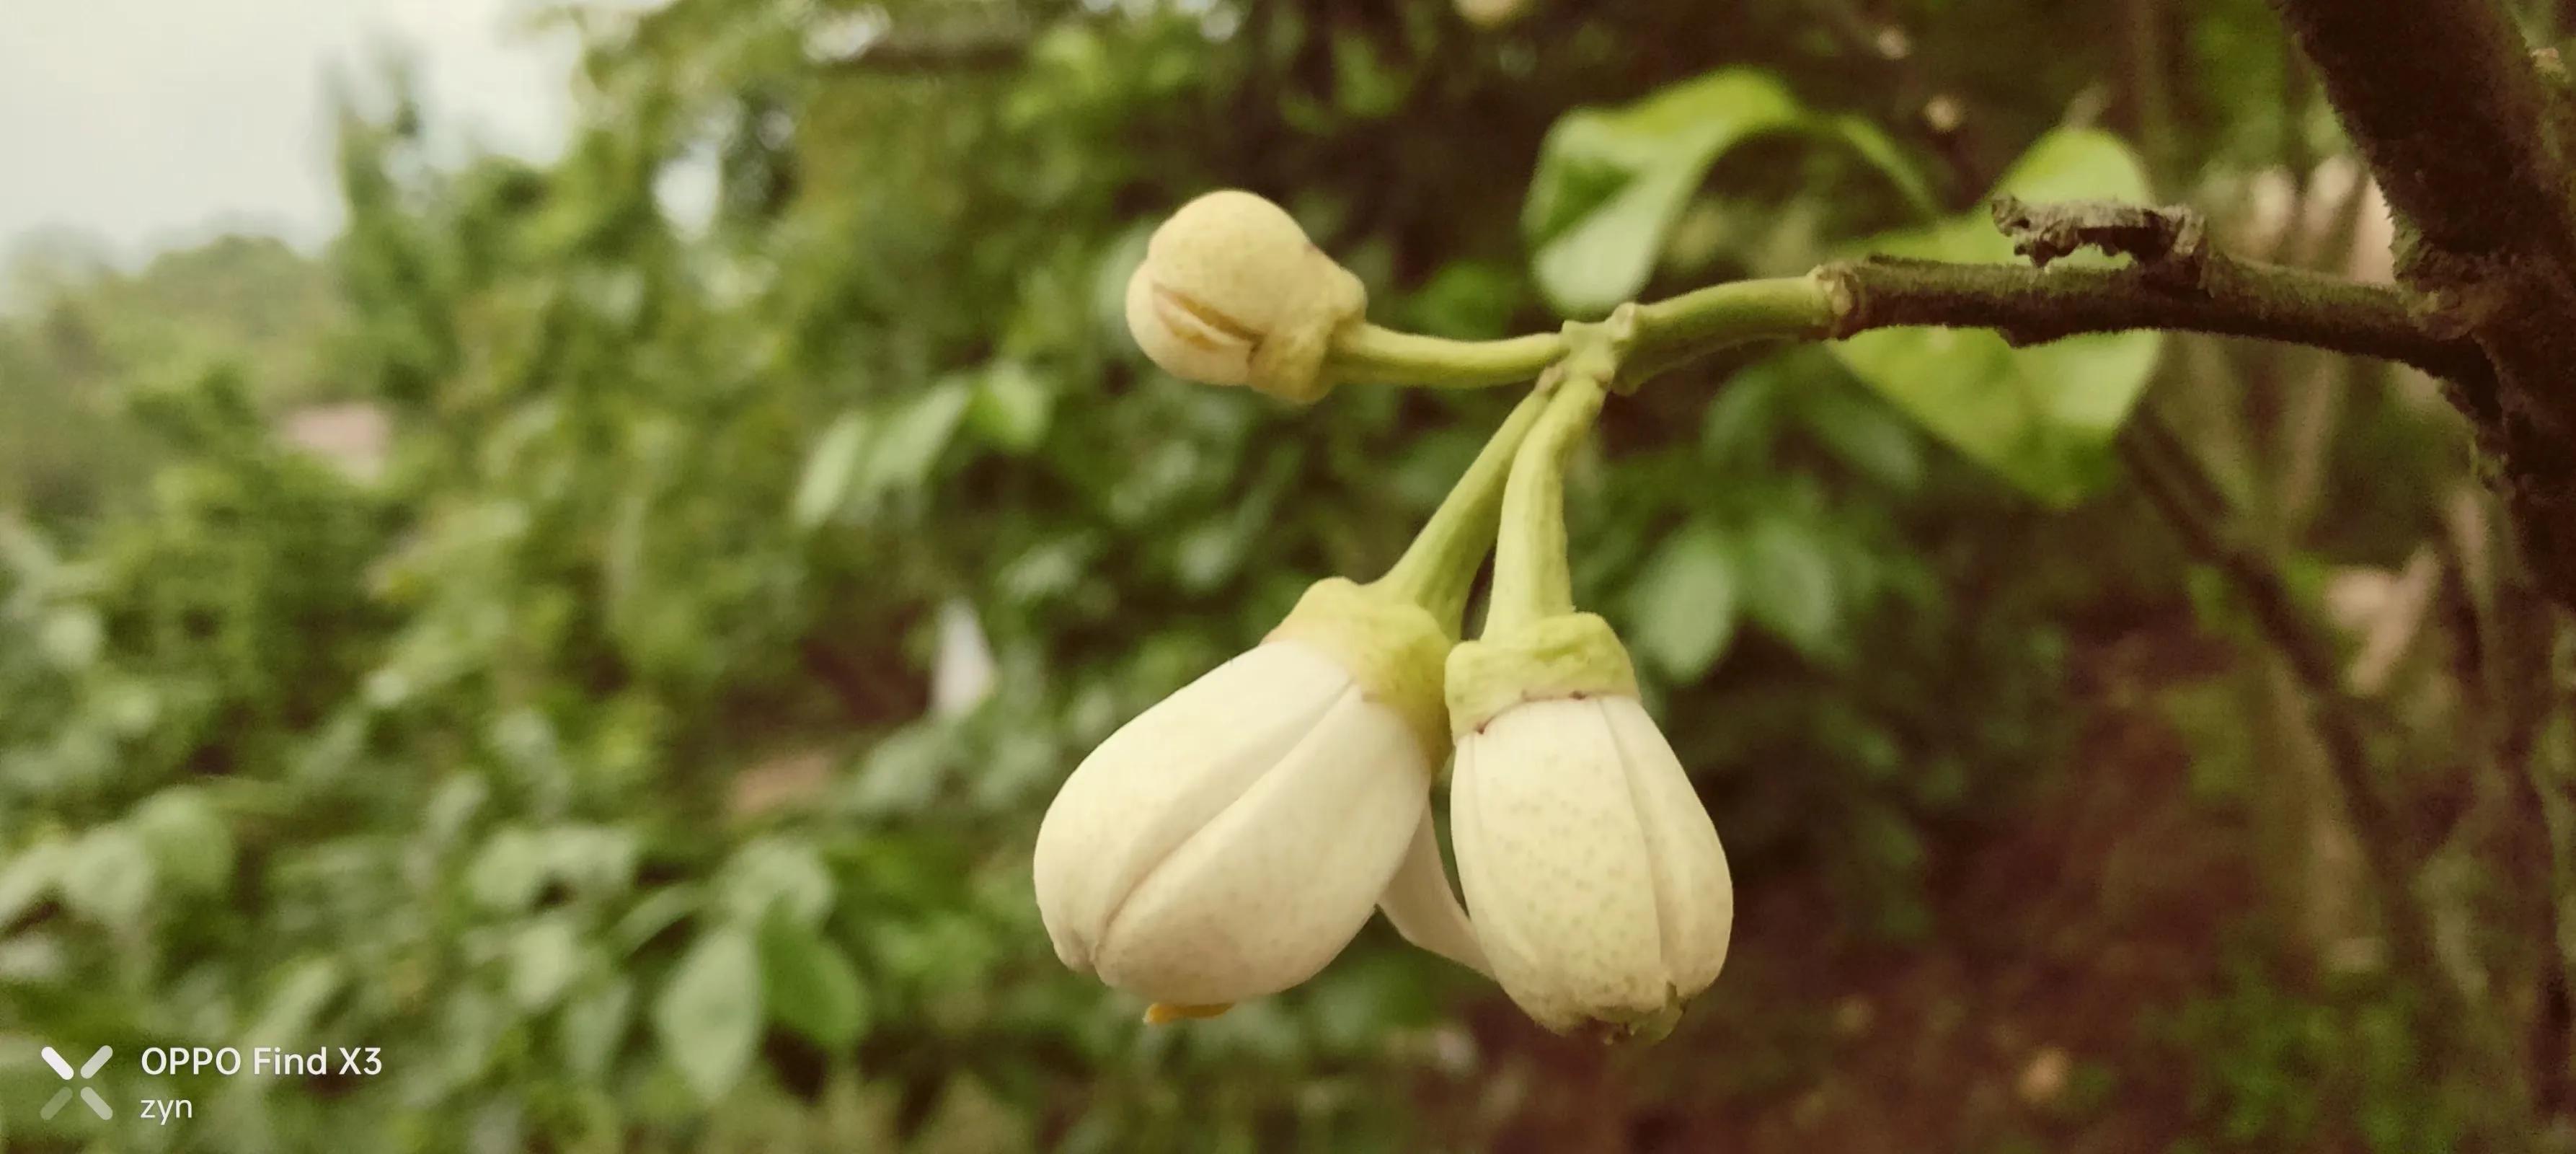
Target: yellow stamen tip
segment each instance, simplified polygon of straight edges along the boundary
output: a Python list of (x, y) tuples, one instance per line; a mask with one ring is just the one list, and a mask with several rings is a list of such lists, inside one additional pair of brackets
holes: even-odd
[(1154, 1003), (1148, 1007), (1144, 1017), (1146, 1024), (1163, 1025), (1185, 1019), (1204, 1019), (1216, 1017), (1229, 1010), (1232, 1004), (1192, 1005), (1180, 1005), (1161, 1003)]

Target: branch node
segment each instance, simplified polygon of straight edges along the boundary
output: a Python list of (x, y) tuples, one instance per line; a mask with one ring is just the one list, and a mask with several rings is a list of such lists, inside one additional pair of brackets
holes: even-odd
[(1856, 279), (1848, 267), (1848, 262), (1836, 261), (1817, 267), (1810, 275), (1823, 289), (1826, 295), (1830, 318), (1826, 335), (1831, 339), (1841, 340), (1863, 330), (1862, 301)]

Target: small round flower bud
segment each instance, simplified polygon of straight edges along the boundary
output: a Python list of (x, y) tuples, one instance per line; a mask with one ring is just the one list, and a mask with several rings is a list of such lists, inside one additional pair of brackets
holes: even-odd
[(1276, 204), (1249, 192), (1221, 189), (1187, 203), (1155, 231), (1127, 290), (1126, 315), (1133, 338), (1155, 363), (1176, 376), (1209, 384), (1242, 385), (1300, 403), (1315, 401), (1333, 388), (1324, 366), (1335, 335), (1364, 317), (1367, 293), (1357, 278), (1312, 244), (1298, 223)]

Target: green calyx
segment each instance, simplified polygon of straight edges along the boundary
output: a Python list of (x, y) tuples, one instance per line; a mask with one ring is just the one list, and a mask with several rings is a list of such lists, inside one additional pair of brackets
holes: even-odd
[(1461, 740), (1506, 710), (1524, 702), (1593, 696), (1636, 695), (1639, 689), (1629, 655), (1606, 620), (1595, 614), (1570, 612), (1489, 630), (1482, 638), (1460, 644), (1447, 654), (1445, 697), (1451, 735)]
[[(1369, 698), (1396, 709), (1418, 733), (1431, 764), (1446, 760), (1452, 733), (1467, 733), (1518, 701), (1637, 690), (1628, 655), (1601, 618), (1571, 610), (1562, 505), (1562, 457), (1597, 414), (1636, 333), (1636, 308), (1625, 306), (1604, 323), (1568, 323), (1561, 339), (1567, 351), (1496, 432), (1388, 574), (1367, 586), (1336, 577), (1313, 584), (1270, 637), (1314, 646), (1348, 668)], [(1455, 645), (1469, 591), (1487, 552), (1498, 547), (1493, 603), (1482, 640)]]
[(1447, 759), (1450, 747), (1443, 692), (1444, 663), (1453, 639), (1425, 607), (1379, 589), (1336, 577), (1314, 583), (1266, 640), (1292, 640), (1321, 650), (1349, 671), (1368, 699), (1395, 709), (1421, 740), (1427, 763), (1435, 768)]

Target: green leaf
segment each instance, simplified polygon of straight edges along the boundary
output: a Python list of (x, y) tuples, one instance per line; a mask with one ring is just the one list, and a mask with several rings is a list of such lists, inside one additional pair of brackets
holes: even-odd
[(138, 925), (155, 889), (155, 873), (151, 855), (141, 835), (121, 825), (106, 825), (90, 831), (72, 846), (62, 863), (58, 883), (64, 902), (75, 912), (112, 928), (131, 928)]
[(546, 879), (547, 861), (544, 844), (536, 833), (520, 828), (504, 828), (488, 837), (465, 878), (468, 894), (482, 907), (492, 912), (513, 913), (525, 910), (535, 899)]
[(726, 915), (743, 925), (756, 925), (778, 912), (804, 925), (818, 925), (830, 910), (837, 886), (814, 845), (799, 838), (773, 835), (746, 844), (728, 861), (717, 884), (720, 904)]
[(339, 961), (326, 957), (311, 957), (292, 965), (274, 987), (260, 1016), (242, 1033), (242, 1046), (305, 1046), (313, 1024), (342, 986), (343, 974)]
[(601, 1080), (609, 1069), (628, 1026), (633, 993), (632, 981), (617, 976), (593, 989), (580, 992), (564, 1005), (557, 1023), (557, 1040), (569, 1070), (581, 1079), (595, 1083)]
[(1738, 372), (1702, 412), (1701, 445), (1704, 456), (1722, 464), (1742, 464), (1759, 467), (1778, 430), (1789, 392), (1809, 386), (1791, 384), (1778, 357)]
[(737, 1083), (756, 1050), (763, 1018), (758, 956), (750, 931), (730, 927), (702, 935), (676, 967), (655, 1006), (654, 1025), (665, 1055), (699, 1096), (713, 1102)]
[(809, 456), (791, 507), (791, 520), (800, 531), (816, 528), (840, 508), (847, 494), (866, 440), (867, 425), (864, 414), (853, 410), (838, 417), (817, 441)]
[(1921, 481), (1923, 462), (1919, 437), (1902, 416), (1837, 379), (1805, 392), (1800, 399), (1807, 425), (1833, 454), (1858, 472), (1900, 493), (1913, 490)]
[(1101, 251), (1093, 271), (1090, 287), (1091, 321), (1103, 342), (1142, 363), (1144, 356), (1134, 343), (1126, 324), (1125, 302), (1128, 283), (1146, 256), (1152, 234), (1159, 221), (1148, 220), (1137, 223), (1108, 243)]
[(1382, 119), (1400, 107), (1411, 86), (1414, 70), (1390, 65), (1380, 58), (1377, 48), (1367, 35), (1354, 31), (1337, 34), (1332, 43), (1335, 81), (1335, 102), (1341, 110), (1360, 120)]
[(1727, 148), (1753, 136), (1797, 123), (1801, 111), (1783, 83), (1766, 71), (1729, 68), (1677, 85), (1618, 109), (1577, 108), (1558, 120), (1544, 141), (1524, 213), (1524, 231), (1533, 248), (1536, 279), (1553, 304), (1571, 314), (1594, 314), (1626, 300), (1647, 282), (1664, 239), (1708, 169)]
[(1509, 335), (1514, 314), (1525, 303), (1526, 291), (1523, 274), (1516, 265), (1485, 259), (1460, 259), (1441, 265), (1405, 303), (1414, 328), (1458, 339), (1494, 339)]
[(1668, 677), (1685, 683), (1704, 674), (1724, 651), (1733, 635), (1736, 617), (1736, 568), (1729, 541), (1716, 525), (1696, 519), (1666, 539), (1648, 561), (1630, 591), (1628, 635), (1639, 654)]
[(655, 890), (636, 903), (610, 930), (610, 940), (619, 952), (630, 954), (698, 910), (699, 892), (691, 886), (675, 885)]
[(0, 930), (4, 930), (20, 916), (56, 889), (61, 871), (70, 856), (68, 844), (59, 840), (44, 840), (13, 855), (0, 869)]
[[(1831, 344), (1831, 350), (1853, 374), (1941, 439), (2050, 505), (2069, 506), (2109, 479), (2111, 439), (2144, 388), (2162, 348), (2161, 333), (2145, 332), (2087, 335), (2017, 351), (1991, 332), (1932, 328), (1877, 330)], [(2059, 130), (2036, 142), (1994, 189), (2033, 201), (2090, 198), (2142, 200), (2149, 196), (2143, 169), (2130, 149), (2115, 137), (2091, 130)], [(1957, 262), (2013, 263), (2011, 244), (1979, 213), (1861, 241), (1852, 252)], [(2065, 260), (2097, 264), (2111, 259), (2087, 252)]]
[(179, 891), (201, 895), (221, 892), (230, 881), (235, 858), (235, 845), (231, 829), (202, 791), (184, 786), (161, 791), (138, 806), (128, 820), (144, 842), (158, 875)]
[(814, 927), (784, 916), (772, 916), (763, 922), (760, 940), (763, 990), (771, 1018), (824, 1047), (838, 1049), (855, 1042), (865, 1031), (868, 1015), (865, 994), (857, 970), (845, 954)]
[(858, 773), (842, 788), (843, 804), (854, 817), (904, 816), (922, 813), (930, 807), (948, 781), (956, 756), (956, 741), (949, 729), (933, 725), (911, 725), (883, 737), (869, 752)]
[(524, 928), (513, 938), (509, 951), (508, 990), (513, 1001), (524, 1011), (538, 1011), (553, 1004), (579, 973), (581, 946), (577, 930), (570, 918), (557, 913), (541, 917)]
[(1646, 282), (1688, 200), (1718, 159), (1740, 142), (1778, 131), (1799, 131), (1852, 147), (1861, 158), (1890, 175), (1915, 204), (1929, 206), (1930, 194), (1888, 139), (1858, 119), (1811, 112), (1770, 71), (1729, 67), (1674, 85), (1618, 109), (1579, 108), (1559, 118), (1543, 142), (1523, 214), (1523, 234), (1532, 249), (1535, 278), (1554, 306), (1571, 315), (1597, 314), (1631, 298)]
[[(2094, 129), (2059, 129), (2040, 136), (1999, 181), (1996, 189), (2033, 202), (2093, 198), (2145, 201), (2151, 193), (2142, 161), (2120, 137)], [(2009, 253), (2010, 243), (1989, 228), (1997, 248)], [(2089, 253), (2082, 259), (2108, 264), (2117, 263), (2117, 259)]]
[(1893, 139), (1867, 118), (1850, 114), (1817, 116), (1811, 124), (1815, 130), (1838, 138), (1891, 182), (1921, 217), (1929, 218), (1939, 215), (1939, 200), (1917, 166), (1907, 158)]
[(1052, 418), (1055, 394), (1031, 369), (1017, 361), (1001, 361), (987, 368), (980, 376), (964, 418), (969, 428), (988, 442), (1013, 453), (1027, 453), (1043, 441)]
[(449, 779), (437, 789), (424, 809), (419, 828), (425, 843), (443, 851), (454, 843), (490, 799), (490, 787), (481, 775), (463, 774)]
[(94, 665), (105, 640), (104, 628), (98, 612), (86, 606), (73, 606), (52, 612), (44, 617), (37, 636), (37, 650), (65, 672), (80, 672)]
[(1810, 523), (1786, 516), (1773, 516), (1756, 523), (1743, 539), (1740, 572), (1746, 614), (1766, 630), (1818, 661), (1838, 661), (1844, 653), (1839, 628), (1840, 601), (1829, 551)]
[(543, 833), (543, 855), (545, 876), (589, 896), (619, 896), (632, 887), (641, 849), (637, 835), (629, 829), (595, 825), (569, 825), (550, 828)]
[(974, 392), (965, 380), (950, 377), (917, 396), (897, 410), (872, 440), (858, 475), (854, 497), (862, 501), (875, 500), (890, 492), (913, 489), (925, 484), (936, 461), (952, 440)]

